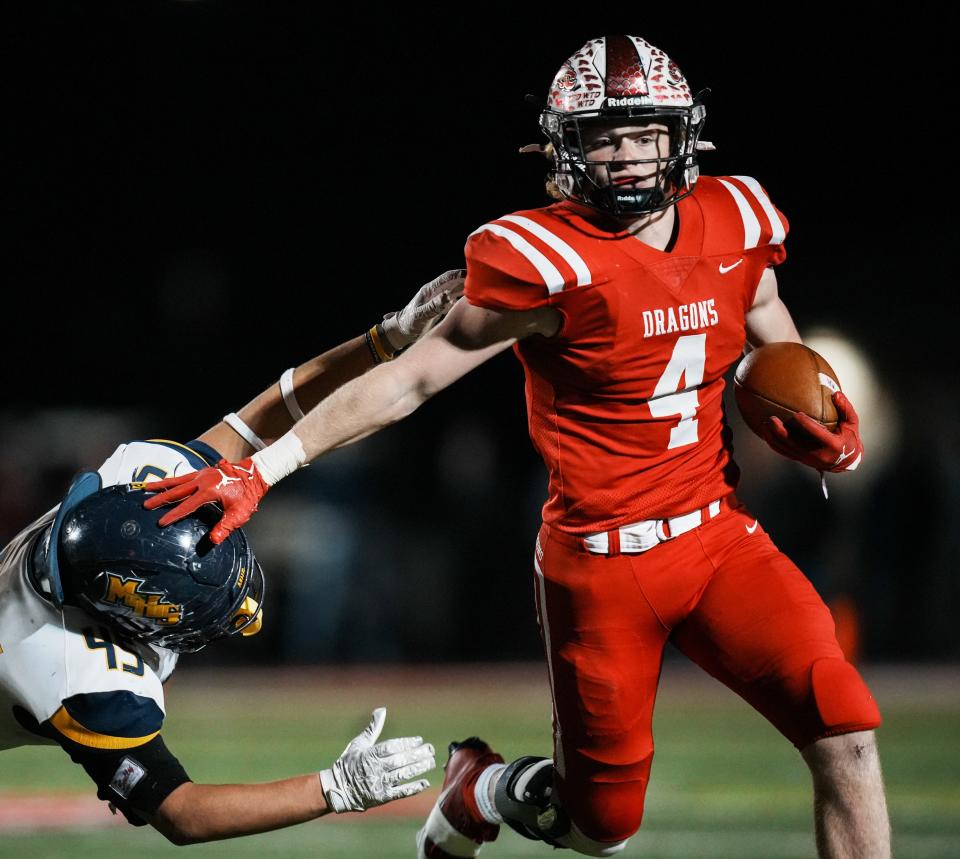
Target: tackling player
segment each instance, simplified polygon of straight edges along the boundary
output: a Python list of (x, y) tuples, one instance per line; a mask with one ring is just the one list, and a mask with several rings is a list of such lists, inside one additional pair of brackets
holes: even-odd
[[(495, 355), (513, 346), (525, 369), (530, 436), (549, 469), (550, 485), (534, 559), (536, 600), (554, 707), (554, 758), (522, 758), (509, 764), (476, 737), (451, 747), (443, 791), (417, 841), (420, 857), (471, 856), (506, 823), (526, 836), (597, 857), (617, 854), (640, 825), (653, 752), (652, 715), (664, 646), (667, 640), (755, 707), (800, 751), (813, 775), (817, 848), (823, 856), (888, 856), (889, 826), (874, 733), (880, 714), (866, 685), (837, 645), (830, 613), (810, 584), (733, 494), (739, 478), (722, 406), (723, 375), (745, 350), (771, 342), (801, 340), (779, 293), (773, 267), (784, 261), (787, 223), (756, 179), (746, 176), (698, 177), (697, 152), (713, 147), (699, 139), (706, 112), (668, 56), (636, 36), (591, 39), (557, 72), (540, 119), (553, 169), (548, 189), (559, 203), (504, 216), (480, 227), (467, 240), (466, 300), (402, 359), (341, 388), (267, 451), (171, 482), (147, 506), (182, 501), (160, 521), (171, 522), (211, 500), (225, 505), (215, 540), (246, 521), (267, 489), (303, 463), (404, 417), (431, 396)], [(774, 448), (821, 471), (853, 470), (863, 454), (854, 409), (837, 393), (838, 429), (832, 434), (801, 419), (768, 424), (767, 439)]]
[(55, 742), (95, 780), (99, 795), (135, 825), (151, 824), (177, 845), (251, 834), (289, 826), (335, 812), (358, 811), (422, 791), (429, 783), (419, 777), (434, 767), (433, 748), (417, 736), (378, 741), (387, 712), (376, 708), (369, 724), (327, 769), (266, 784), (213, 785), (193, 783), (160, 736), (166, 710), (162, 685), (174, 670), (180, 652), (192, 652), (223, 636), (256, 634), (263, 622), (263, 573), (241, 529), (215, 547), (205, 535), (216, 518), (205, 511), (161, 530), (158, 515), (143, 509), (144, 487), (157, 478), (193, 472), (227, 455), (239, 457), (265, 446), (259, 436), (275, 436), (336, 387), (379, 363), (386, 349), (403, 349), (447, 311), (462, 289), (462, 272), (449, 272), (423, 287), (406, 307), (366, 333), (298, 367), (240, 411), (186, 445), (157, 439), (122, 444), (98, 470), (79, 476), (60, 505), (27, 527), (0, 553), (0, 749)]

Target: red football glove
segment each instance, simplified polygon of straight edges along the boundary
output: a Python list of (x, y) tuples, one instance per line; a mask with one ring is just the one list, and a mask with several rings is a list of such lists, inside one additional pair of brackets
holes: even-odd
[(802, 412), (796, 412), (790, 422), (790, 432), (779, 418), (771, 417), (762, 427), (763, 437), (770, 447), (782, 455), (800, 462), (822, 472), (855, 471), (863, 456), (863, 445), (858, 432), (859, 421), (853, 406), (844, 394), (838, 391), (834, 393), (832, 399), (837, 410), (838, 424), (836, 431), (830, 432), (818, 422)]
[(159, 520), (159, 526), (165, 526), (185, 518), (206, 503), (217, 502), (223, 507), (224, 513), (219, 523), (210, 530), (210, 538), (214, 544), (220, 544), (235, 529), (245, 524), (257, 509), (259, 502), (270, 486), (263, 480), (251, 458), (247, 458), (236, 463), (221, 459), (215, 467), (209, 467), (181, 476), (148, 483), (145, 487), (148, 491), (164, 490), (146, 500), (143, 507), (152, 510), (170, 503), (181, 502)]

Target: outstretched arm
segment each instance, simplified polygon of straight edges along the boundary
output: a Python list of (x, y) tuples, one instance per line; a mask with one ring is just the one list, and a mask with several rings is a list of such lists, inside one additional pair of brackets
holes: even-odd
[(435, 767), (434, 748), (419, 737), (406, 737), (377, 742), (386, 717), (386, 709), (378, 707), (366, 729), (353, 739), (331, 768), (321, 772), (263, 784), (216, 785), (183, 783), (169, 794), (148, 821), (175, 844), (187, 844), (254, 834), (294, 825), (334, 812), (360, 811), (421, 792), (430, 784), (419, 777)]
[(219, 502), (225, 511), (220, 523), (210, 531), (211, 540), (219, 542), (249, 519), (268, 488), (303, 464), (335, 448), (352, 443), (407, 416), (437, 392), (524, 337), (536, 334), (551, 336), (558, 331), (562, 320), (558, 311), (549, 307), (525, 311), (496, 311), (479, 308), (461, 300), (442, 323), (396, 361), (381, 366), (333, 392), (273, 445), (238, 463), (220, 462), (216, 467), (151, 484), (151, 488), (166, 490), (145, 502), (151, 510), (166, 503), (182, 502), (159, 521), (163, 525), (179, 520), (209, 502)]
[(378, 368), (366, 376), (342, 387), (321, 403), (287, 434), (296, 436), (303, 449), (305, 461), (310, 461), (333, 449), (350, 444), (408, 416), (428, 399), (497, 354), (507, 349), (524, 337), (539, 333), (553, 334), (556, 329), (558, 313), (552, 309), (508, 312), (496, 311), (475, 307), (464, 301), (458, 303), (435, 331), (416, 344), (398, 361)]
[(318, 777), (313, 774), (261, 784), (209, 785), (186, 782), (174, 790), (166, 799), (155, 814), (149, 817), (149, 823), (174, 844), (182, 845), (254, 834), (294, 825), (326, 815), (329, 811)]
[(391, 313), (369, 331), (293, 368), (285, 398), (280, 383), (270, 386), (230, 418), (233, 426), (223, 420), (198, 438), (219, 452), (228, 460), (239, 460), (261, 449), (245, 438), (246, 434), (266, 445), (285, 433), (296, 420), (344, 383), (360, 376), (417, 340), (445, 314), (462, 293), (465, 272), (451, 269), (423, 286), (399, 313)]

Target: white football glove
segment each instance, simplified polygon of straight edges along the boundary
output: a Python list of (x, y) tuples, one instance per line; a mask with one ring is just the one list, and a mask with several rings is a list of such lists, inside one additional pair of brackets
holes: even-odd
[(360, 812), (393, 800), (418, 794), (430, 785), (427, 780), (407, 781), (435, 768), (434, 746), (423, 742), (421, 737), (407, 737), (391, 739), (375, 744), (385, 723), (386, 709), (381, 707), (374, 710), (370, 724), (348, 744), (344, 751), (331, 767), (320, 772), (319, 777), (329, 807), (336, 813), (352, 811)]
[(456, 300), (462, 295), (466, 273), (464, 270), (450, 270), (420, 288), (411, 301), (399, 312), (385, 315), (382, 325), (383, 332), (394, 351), (399, 351), (414, 342), (442, 318)]

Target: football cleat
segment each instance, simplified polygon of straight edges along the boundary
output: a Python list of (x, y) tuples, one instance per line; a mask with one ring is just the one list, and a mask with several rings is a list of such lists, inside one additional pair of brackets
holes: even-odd
[(451, 857), (472, 857), (477, 855), (483, 843), (493, 841), (498, 837), (500, 826), (485, 821), (477, 810), (473, 793), (478, 777), (491, 765), (503, 763), (503, 758), (476, 736), (460, 742), (450, 742), (441, 792), (424, 825), (417, 835), (417, 859), (447, 859)]

